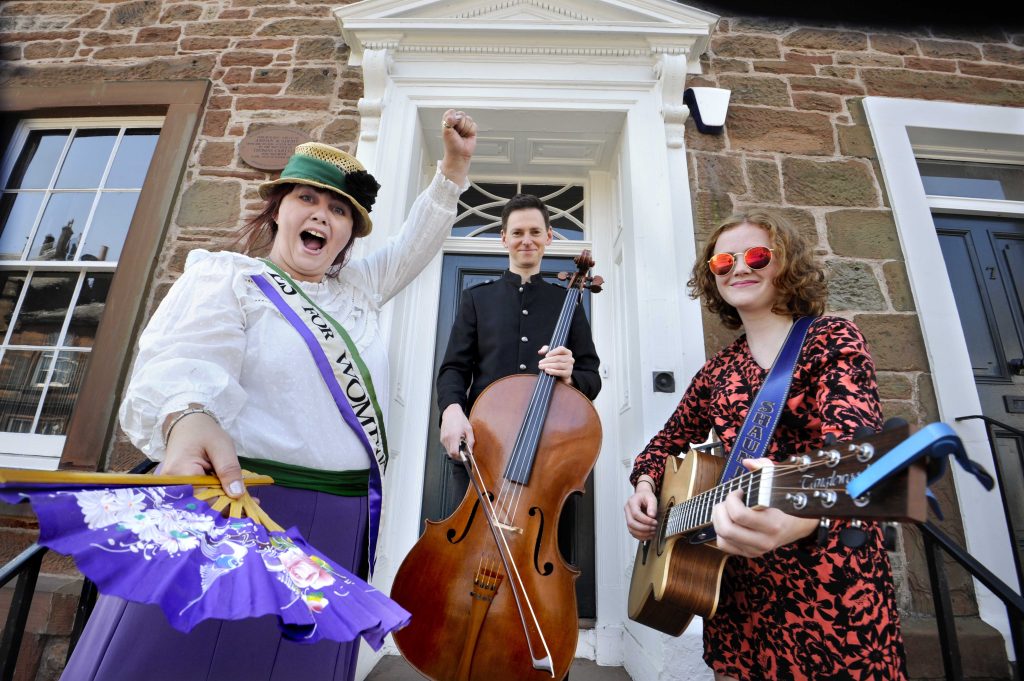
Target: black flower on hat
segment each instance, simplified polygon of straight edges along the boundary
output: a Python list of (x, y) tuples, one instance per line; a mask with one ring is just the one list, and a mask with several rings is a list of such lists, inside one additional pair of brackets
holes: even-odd
[(368, 213), (372, 208), (375, 202), (380, 185), (368, 171), (364, 170), (351, 171), (345, 175), (345, 188), (352, 198), (364, 207)]

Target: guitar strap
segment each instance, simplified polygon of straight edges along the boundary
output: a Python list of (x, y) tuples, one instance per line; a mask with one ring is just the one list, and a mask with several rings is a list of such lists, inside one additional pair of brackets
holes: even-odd
[[(816, 317), (804, 316), (795, 321), (766, 378), (751, 405), (726, 464), (720, 482), (724, 483), (743, 472), (742, 460), (762, 457), (767, 452), (786, 401), (799, 355), (809, 327)], [(715, 539), (714, 528), (709, 526), (693, 537), (690, 543), (701, 543)]]

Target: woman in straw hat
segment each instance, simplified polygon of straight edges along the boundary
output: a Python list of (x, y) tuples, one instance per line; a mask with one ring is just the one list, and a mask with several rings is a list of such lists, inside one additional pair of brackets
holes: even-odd
[[(241, 468), (274, 476), (275, 486), (253, 490), (268, 514), (284, 527), (296, 526), (311, 544), (354, 573), (372, 571), (382, 502), (381, 478), (388, 462), (383, 409), (388, 404), (388, 361), (378, 322), (382, 306), (411, 282), (436, 254), (451, 228), (476, 142), (476, 125), (469, 115), (449, 109), (441, 119), (445, 154), (429, 187), (417, 198), (401, 231), (382, 248), (361, 259), (349, 259), (355, 240), (371, 232), (370, 212), (380, 186), (353, 156), (315, 141), (298, 146), (279, 178), (259, 186), (265, 207), (242, 228), (249, 254), (268, 252), (263, 259), (231, 252), (194, 251), (140, 338), (138, 356), (119, 416), (123, 430), (148, 457), (162, 462), (162, 473), (181, 475), (215, 473), (232, 497), (244, 493)], [(62, 678), (111, 681), (217, 679), (347, 680), (353, 678), (359, 643), (302, 645), (283, 639), (274, 617), (235, 621), (205, 621), (186, 635), (171, 628), (158, 608), (102, 596)]]

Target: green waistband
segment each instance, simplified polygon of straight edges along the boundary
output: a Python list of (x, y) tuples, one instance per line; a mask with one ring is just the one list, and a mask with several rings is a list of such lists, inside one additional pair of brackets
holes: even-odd
[(238, 457), (242, 469), (258, 474), (274, 477), (274, 484), (284, 487), (318, 491), (338, 496), (354, 497), (367, 496), (369, 477), (369, 469), (342, 471), (325, 471), (261, 459)]

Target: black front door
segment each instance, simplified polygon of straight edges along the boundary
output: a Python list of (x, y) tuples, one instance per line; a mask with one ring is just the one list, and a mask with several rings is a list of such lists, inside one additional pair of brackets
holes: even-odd
[[(1024, 360), (1024, 221), (959, 215), (935, 215), (934, 219), (968, 349), (983, 414), (1020, 431), (1024, 431), (1024, 371), (1020, 368)], [(1007, 490), (1012, 490), (1024, 482), (1024, 438), (1005, 429), (995, 428), (996, 453)], [(1007, 505), (1022, 564), (1024, 564), (1024, 499), (1018, 494), (1008, 494)]]
[[(594, 571), (594, 516), (593, 473), (587, 479), (584, 496), (574, 495), (567, 500), (559, 528), (559, 544), (563, 555), (569, 563), (582, 570), (576, 585), (579, 618), (596, 619), (596, 583)], [(447, 346), (451, 328), (461, 300), (462, 291), (470, 286), (499, 277), (509, 263), (506, 255), (469, 255), (445, 254), (443, 263), (435, 354), (432, 375), (436, 376)], [(440, 417), (435, 390), (432, 395), (425, 474), (421, 519), (442, 520), (453, 512), (466, 494), (467, 479), (446, 454), (439, 442)], [(558, 271), (576, 271), (571, 257), (544, 257), (542, 273), (548, 281), (556, 281)], [(590, 318), (590, 293), (585, 291), (583, 300), (584, 309)]]

